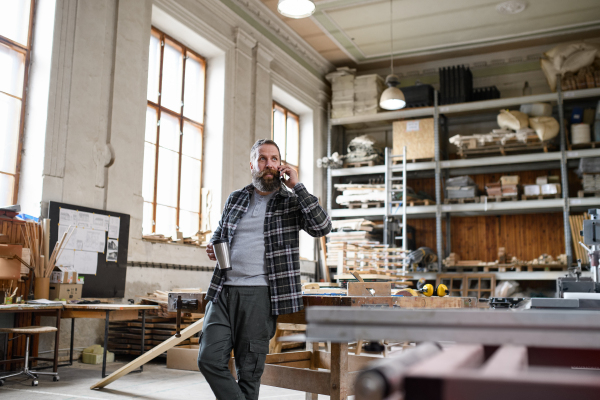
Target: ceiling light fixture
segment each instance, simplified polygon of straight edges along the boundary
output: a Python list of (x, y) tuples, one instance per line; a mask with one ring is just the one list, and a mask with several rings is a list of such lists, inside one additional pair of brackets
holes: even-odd
[(392, 0), (390, 0), (390, 42), (391, 74), (386, 77), (386, 83), (389, 87), (383, 91), (379, 103), (380, 107), (386, 110), (398, 110), (404, 108), (406, 105), (405, 97), (402, 91), (397, 87), (400, 82), (398, 76), (394, 75), (393, 66), (393, 25)]
[(277, 9), (280, 14), (287, 17), (297, 19), (308, 17), (312, 15), (315, 11), (316, 7), (314, 3), (310, 0), (279, 0)]
[(521, 1), (512, 0), (510, 1), (506, 1), (497, 5), (496, 9), (498, 13), (508, 15), (512, 15), (517, 14), (525, 10), (527, 4)]

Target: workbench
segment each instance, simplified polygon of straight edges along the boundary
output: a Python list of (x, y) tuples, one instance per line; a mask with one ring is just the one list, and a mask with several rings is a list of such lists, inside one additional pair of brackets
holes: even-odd
[[(65, 304), (64, 309), (63, 318), (71, 318), (70, 359), (70, 366), (73, 362), (74, 340), (74, 335), (75, 319), (80, 318), (104, 319), (105, 323), (104, 336), (104, 348), (102, 370), (102, 378), (106, 377), (106, 362), (108, 342), (108, 330), (110, 321), (120, 321), (137, 320), (139, 310), (142, 314), (141, 350), (141, 354), (144, 354), (145, 328), (145, 314), (146, 310), (157, 310), (160, 306), (144, 305), (106, 304)], [(143, 366), (140, 366), (139, 370), (133, 372), (143, 372)]]
[[(319, 351), (317, 343), (307, 342), (307, 350), (302, 352), (279, 353), (267, 355), (267, 362), (260, 384), (307, 392), (307, 399), (316, 400), (319, 394), (330, 396), (330, 400), (343, 400), (354, 393), (353, 383), (357, 374), (370, 363), (382, 359), (378, 357), (348, 354), (348, 342), (356, 340), (348, 338), (348, 340), (340, 340), (331, 343), (331, 352)], [(477, 298), (442, 297), (365, 296), (315, 295), (304, 295), (303, 299), (304, 307), (326, 306), (337, 309), (363, 309), (367, 308), (396, 310), (405, 309), (443, 308), (447, 309), (458, 308), (472, 308), (477, 306)], [(277, 323), (307, 324), (305, 310), (296, 313), (279, 315)], [(235, 378), (234, 360), (230, 360), (230, 369)], [(206, 306), (207, 301), (203, 299), (203, 305)]]
[[(35, 326), (35, 316), (56, 316), (56, 326), (57, 330), (55, 334), (54, 357), (52, 359), (36, 357), (29, 357), (30, 361), (53, 361), (53, 372), (57, 372), (58, 366), (58, 356), (60, 332), (60, 321), (63, 308), (62, 304), (57, 305), (55, 304), (15, 304), (11, 305), (0, 305), (0, 313), (32, 313), (32, 318), (31, 325)], [(23, 358), (15, 359), (0, 361), (0, 365), (22, 362)], [(32, 355), (33, 353), (31, 347), (29, 350)]]

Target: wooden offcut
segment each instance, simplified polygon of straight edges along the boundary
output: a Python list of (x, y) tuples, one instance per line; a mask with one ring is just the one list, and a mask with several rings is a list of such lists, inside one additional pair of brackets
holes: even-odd
[(403, 151), (405, 145), (407, 149), (407, 160), (428, 159), (435, 157), (434, 146), (434, 121), (432, 117), (427, 119), (397, 121), (393, 123), (393, 154), (397, 155), (401, 155)]
[(348, 282), (348, 296), (391, 296), (391, 282)]
[(90, 389), (101, 389), (132, 371), (152, 360), (166, 351), (182, 342), (202, 330), (204, 319), (203, 318), (182, 331), (180, 337), (173, 336), (169, 339), (154, 348), (148, 352), (142, 355), (105, 378), (90, 387)]

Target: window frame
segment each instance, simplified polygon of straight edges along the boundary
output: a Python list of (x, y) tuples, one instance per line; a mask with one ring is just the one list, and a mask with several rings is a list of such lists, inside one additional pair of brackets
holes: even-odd
[[(4, 36), (0, 35), (0, 43), (15, 51), (25, 55), (23, 86), (21, 96), (19, 99), (21, 102), (21, 111), (20, 115), (16, 167), (15, 165), (15, 174), (0, 171), (0, 174), (6, 175), (14, 177), (13, 195), (12, 204), (18, 204), (18, 198), (21, 169), (22, 153), (24, 138), (25, 117), (28, 87), (31, 53), (33, 37), (32, 37), (36, 0), (30, 0), (29, 24), (28, 29), (27, 45), (24, 46)], [(7, 93), (4, 94), (14, 98), (18, 98)]]
[[(275, 109), (283, 113), (286, 122), (285, 125), (285, 141), (284, 148), (279, 151), (283, 152), (282, 163), (293, 168), (299, 173), (300, 161), (300, 119), (299, 115), (293, 112), (286, 107), (279, 103), (273, 100), (272, 105), (272, 111), (271, 115), (272, 119), (271, 128), (271, 140), (274, 140), (274, 115)], [(287, 154), (287, 143), (288, 139), (287, 124), (287, 120), (288, 116), (289, 116), (295, 119), (298, 127), (298, 141), (297, 145), (298, 153), (298, 166), (287, 162), (286, 158)]]
[[(160, 151), (160, 132), (161, 128), (160, 123), (163, 111), (171, 116), (178, 119), (180, 136), (179, 140), (178, 161), (177, 205), (176, 208), (176, 231), (180, 233), (181, 195), (181, 188), (183, 145), (183, 136), (184, 122), (192, 125), (200, 131), (202, 147), (202, 153), (200, 161), (199, 182), (200, 194), (198, 208), (198, 226), (196, 232), (200, 231), (202, 224), (202, 178), (204, 155), (204, 138), (206, 102), (206, 87), (207, 65), (206, 59), (196, 52), (152, 25), (151, 30), (151, 35), (158, 37), (161, 44), (160, 49), (159, 75), (158, 90), (159, 94), (157, 103), (148, 99), (148, 94), (146, 97), (146, 108), (151, 107), (155, 109), (157, 117), (154, 169), (154, 186), (152, 203), (143, 199), (143, 203), (148, 203), (152, 204), (152, 226), (151, 233), (167, 234), (170, 232), (156, 232), (156, 226), (158, 183), (159, 153)], [(181, 106), (178, 113), (162, 105), (162, 92), (164, 51), (166, 42), (170, 42), (174, 45), (181, 48), (183, 55), (181, 101)], [(184, 116), (185, 83), (186, 61), (190, 56), (203, 65), (203, 75), (204, 85), (202, 119), (202, 123), (193, 120)]]

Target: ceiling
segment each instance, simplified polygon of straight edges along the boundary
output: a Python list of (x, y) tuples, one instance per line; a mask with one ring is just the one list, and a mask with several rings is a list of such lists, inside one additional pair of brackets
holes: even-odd
[[(510, 15), (501, 14), (495, 7), (503, 1), (497, 0), (392, 0), (393, 32), (393, 58), (412, 59), (416, 62), (470, 54), (475, 48), (479, 52), (488, 52), (564, 41), (579, 38), (600, 36), (600, 0), (521, 0), (527, 6), (521, 13)], [(327, 60), (337, 66), (379, 67), (390, 57), (390, 0), (313, 0), (317, 8), (312, 17), (297, 20), (284, 17), (277, 12), (277, 0), (260, 0)]]

